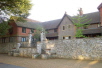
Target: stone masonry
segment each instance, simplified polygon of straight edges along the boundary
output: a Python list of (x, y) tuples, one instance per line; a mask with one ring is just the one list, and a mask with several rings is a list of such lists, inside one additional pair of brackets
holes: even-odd
[(66, 40), (59, 40), (49, 41), (46, 45), (46, 47), (51, 49), (51, 51), (49, 52), (56, 53), (56, 57), (63, 58), (79, 59), (96, 60), (102, 60), (102, 38), (87, 38), (85, 39), (80, 39)]

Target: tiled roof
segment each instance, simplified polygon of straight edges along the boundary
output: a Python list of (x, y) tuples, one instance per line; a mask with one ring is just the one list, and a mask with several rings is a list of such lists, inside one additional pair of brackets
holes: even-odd
[(40, 22), (38, 21), (27, 18), (27, 20), (26, 18), (27, 22)]
[(61, 19), (57, 19), (57, 20), (48, 21), (46, 22), (42, 22), (43, 27), (46, 29), (52, 29), (57, 28), (58, 24), (60, 23)]
[(96, 28), (92, 29), (87, 29), (83, 30), (83, 34), (89, 34), (100, 33), (102, 32), (102, 28)]
[(41, 27), (41, 23), (31, 22), (23, 22), (25, 23), (20, 22), (16, 22), (17, 26), (23, 27), (32, 28), (36, 29), (37, 27)]
[[(84, 19), (88, 19), (85, 21), (80, 23), (85, 23), (90, 20), (92, 20), (87, 24), (92, 24), (101, 22), (100, 21), (100, 16), (99, 12), (92, 12), (94, 13), (83, 14), (82, 17), (87, 17)], [(76, 16), (72, 17), (72, 18), (76, 18), (74, 17)], [(77, 20), (73, 20), (76, 21), (77, 24)]]
[[(91, 22), (90, 20), (89, 24), (98, 23), (100, 22), (100, 16), (99, 12), (95, 12), (86, 14), (82, 15), (87, 17), (85, 18), (89, 20), (91, 19)], [(81, 22), (84, 23), (86, 22)]]
[[(89, 24), (100, 23), (100, 17), (99, 12), (92, 12), (94, 13), (83, 14), (83, 17), (87, 16), (86, 17), (87, 21), (82, 22), (80, 23), (85, 23), (90, 20), (91, 20), (89, 23)], [(52, 20), (53, 21), (42, 22), (42, 26), (43, 25), (45, 29), (53, 29), (58, 27), (61, 22), (61, 21), (63, 18), (62, 19)], [(73, 20), (71, 19), (75, 17), (76, 16), (72, 17), (66, 14), (67, 16), (70, 20), (71, 21)]]
[(42, 24), (38, 22), (38, 21), (30, 19), (27, 18), (26, 20), (28, 21), (23, 23), (24, 22), (15, 22), (17, 26), (23, 27), (32, 28), (36, 29), (38, 27), (43, 27), (40, 25)]
[(58, 33), (56, 32), (54, 33), (48, 33), (47, 32), (46, 37), (54, 37), (58, 36)]
[[(18, 26), (32, 28), (36, 28), (40, 25), (41, 27), (41, 25), (46, 29), (53, 29), (57, 28), (63, 19), (65, 15), (67, 15), (67, 16), (70, 20), (71, 22), (73, 17), (69, 16), (69, 15), (65, 14), (62, 19), (53, 20), (45, 22), (39, 22), (34, 20), (28, 19), (26, 20), (29, 21), (24, 23), (18, 22), (16, 23), (17, 25)], [(91, 20), (89, 23), (90, 24), (99, 23), (100, 21), (100, 17), (99, 12), (92, 12), (94, 13), (83, 14), (83, 18), (85, 15), (88, 20), (92, 19)], [(86, 21), (82, 22), (82, 23), (86, 23), (84, 22)]]

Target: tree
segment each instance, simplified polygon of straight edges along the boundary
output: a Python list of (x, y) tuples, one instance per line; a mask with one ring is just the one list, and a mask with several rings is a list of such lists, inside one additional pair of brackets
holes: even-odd
[(90, 25), (88, 24), (91, 20), (92, 19), (87, 19), (87, 16), (82, 16), (78, 15), (74, 17), (73, 16), (72, 20), (74, 24), (76, 27), (76, 33), (75, 37), (79, 38), (83, 38), (81, 37), (85, 38), (85, 37), (82, 32), (83, 32), (83, 31), (82, 27), (86, 27)]
[(9, 23), (5, 21), (2, 23), (0, 23), (0, 37), (4, 36), (7, 32), (8, 34), (8, 31), (10, 27), (8, 24)]
[(6, 35), (8, 31), (8, 30), (10, 27), (8, 24), (11, 20), (18, 21), (26, 22), (25, 21), (24, 19), (29, 15), (29, 10), (31, 9), (32, 5), (30, 2), (30, 0), (0, 0), (0, 15), (8, 17), (11, 17), (7, 20), (9, 21), (5, 21), (2, 19), (3, 20), (2, 23), (0, 21), (0, 36)]
[(30, 0), (0, 0), (0, 14), (3, 15), (14, 16), (23, 17), (27, 17), (29, 13), (30, 8), (31, 10), (32, 4), (31, 5)]
[(39, 26), (39, 27), (36, 28), (36, 32), (34, 32), (34, 39), (35, 37), (36, 41), (40, 41), (40, 39), (42, 28), (43, 28), (44, 32), (46, 33), (45, 29), (43, 27)]
[(34, 38), (37, 40), (35, 41), (40, 41), (40, 34), (42, 29), (39, 27), (37, 28), (36, 29), (36, 33), (35, 31)]

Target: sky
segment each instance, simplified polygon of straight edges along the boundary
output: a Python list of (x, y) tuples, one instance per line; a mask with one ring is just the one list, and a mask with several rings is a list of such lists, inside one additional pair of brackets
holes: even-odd
[(78, 14), (78, 11), (76, 11), (80, 8), (84, 9), (83, 10), (83, 12), (84, 14), (98, 11), (97, 7), (102, 3), (102, 0), (31, 0), (31, 2), (33, 5), (32, 9), (30, 11), (30, 16), (28, 18), (42, 22), (47, 21), (58, 19), (62, 18), (65, 12), (69, 15), (72, 16)]

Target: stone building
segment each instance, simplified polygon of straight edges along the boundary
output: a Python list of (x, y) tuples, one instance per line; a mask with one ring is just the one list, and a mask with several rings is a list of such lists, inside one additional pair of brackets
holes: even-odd
[[(48, 33), (46, 35), (48, 40), (49, 39), (51, 40), (56, 39), (71, 39), (75, 38), (76, 28), (77, 27), (73, 24), (72, 19), (73, 17), (68, 15), (65, 13), (63, 17), (60, 19), (50, 21), (44, 22), (42, 24)], [(102, 27), (101, 29), (102, 23), (102, 2), (98, 7), (98, 9), (99, 11), (86, 14), (83, 14), (82, 8), (80, 8), (79, 12), (80, 16), (85, 17), (85, 15), (87, 19), (90, 20), (91, 18), (91, 21), (86, 25), (90, 25), (87, 27), (80, 28), (83, 29), (83, 35), (88, 36), (86, 37), (91, 37), (102, 36)], [(86, 20), (85, 22), (81, 22), (82, 24), (86, 23)]]
[[(27, 41), (28, 33), (29, 35), (30, 31), (35, 32), (37, 27), (42, 26), (44, 27), (47, 32), (46, 35), (47, 39), (51, 40), (58, 39), (74, 39), (75, 37), (76, 31), (76, 27), (72, 21), (73, 16), (69, 16), (66, 12), (63, 17), (60, 19), (54, 20), (43, 22), (37, 23), (39, 22), (34, 20), (28, 19), (27, 18), (27, 22), (24, 23), (12, 21), (13, 22), (8, 24), (11, 25), (12, 28), (9, 31), (9, 35), (8, 35), (4, 37), (0, 38), (0, 43), (4, 43), (15, 42), (25, 42)], [(83, 33), (85, 36), (92, 37), (101, 36), (102, 34), (102, 27), (101, 29), (102, 23), (102, 2), (98, 7), (98, 9), (99, 11), (86, 14), (83, 14), (82, 8), (80, 8), (79, 12), (80, 16), (87, 16), (87, 19), (91, 20), (88, 24), (90, 25), (87, 27), (85, 27), (81, 28), (84, 30)], [(82, 22), (80, 23), (84, 23), (86, 22)], [(33, 34), (34, 36), (34, 33)]]

